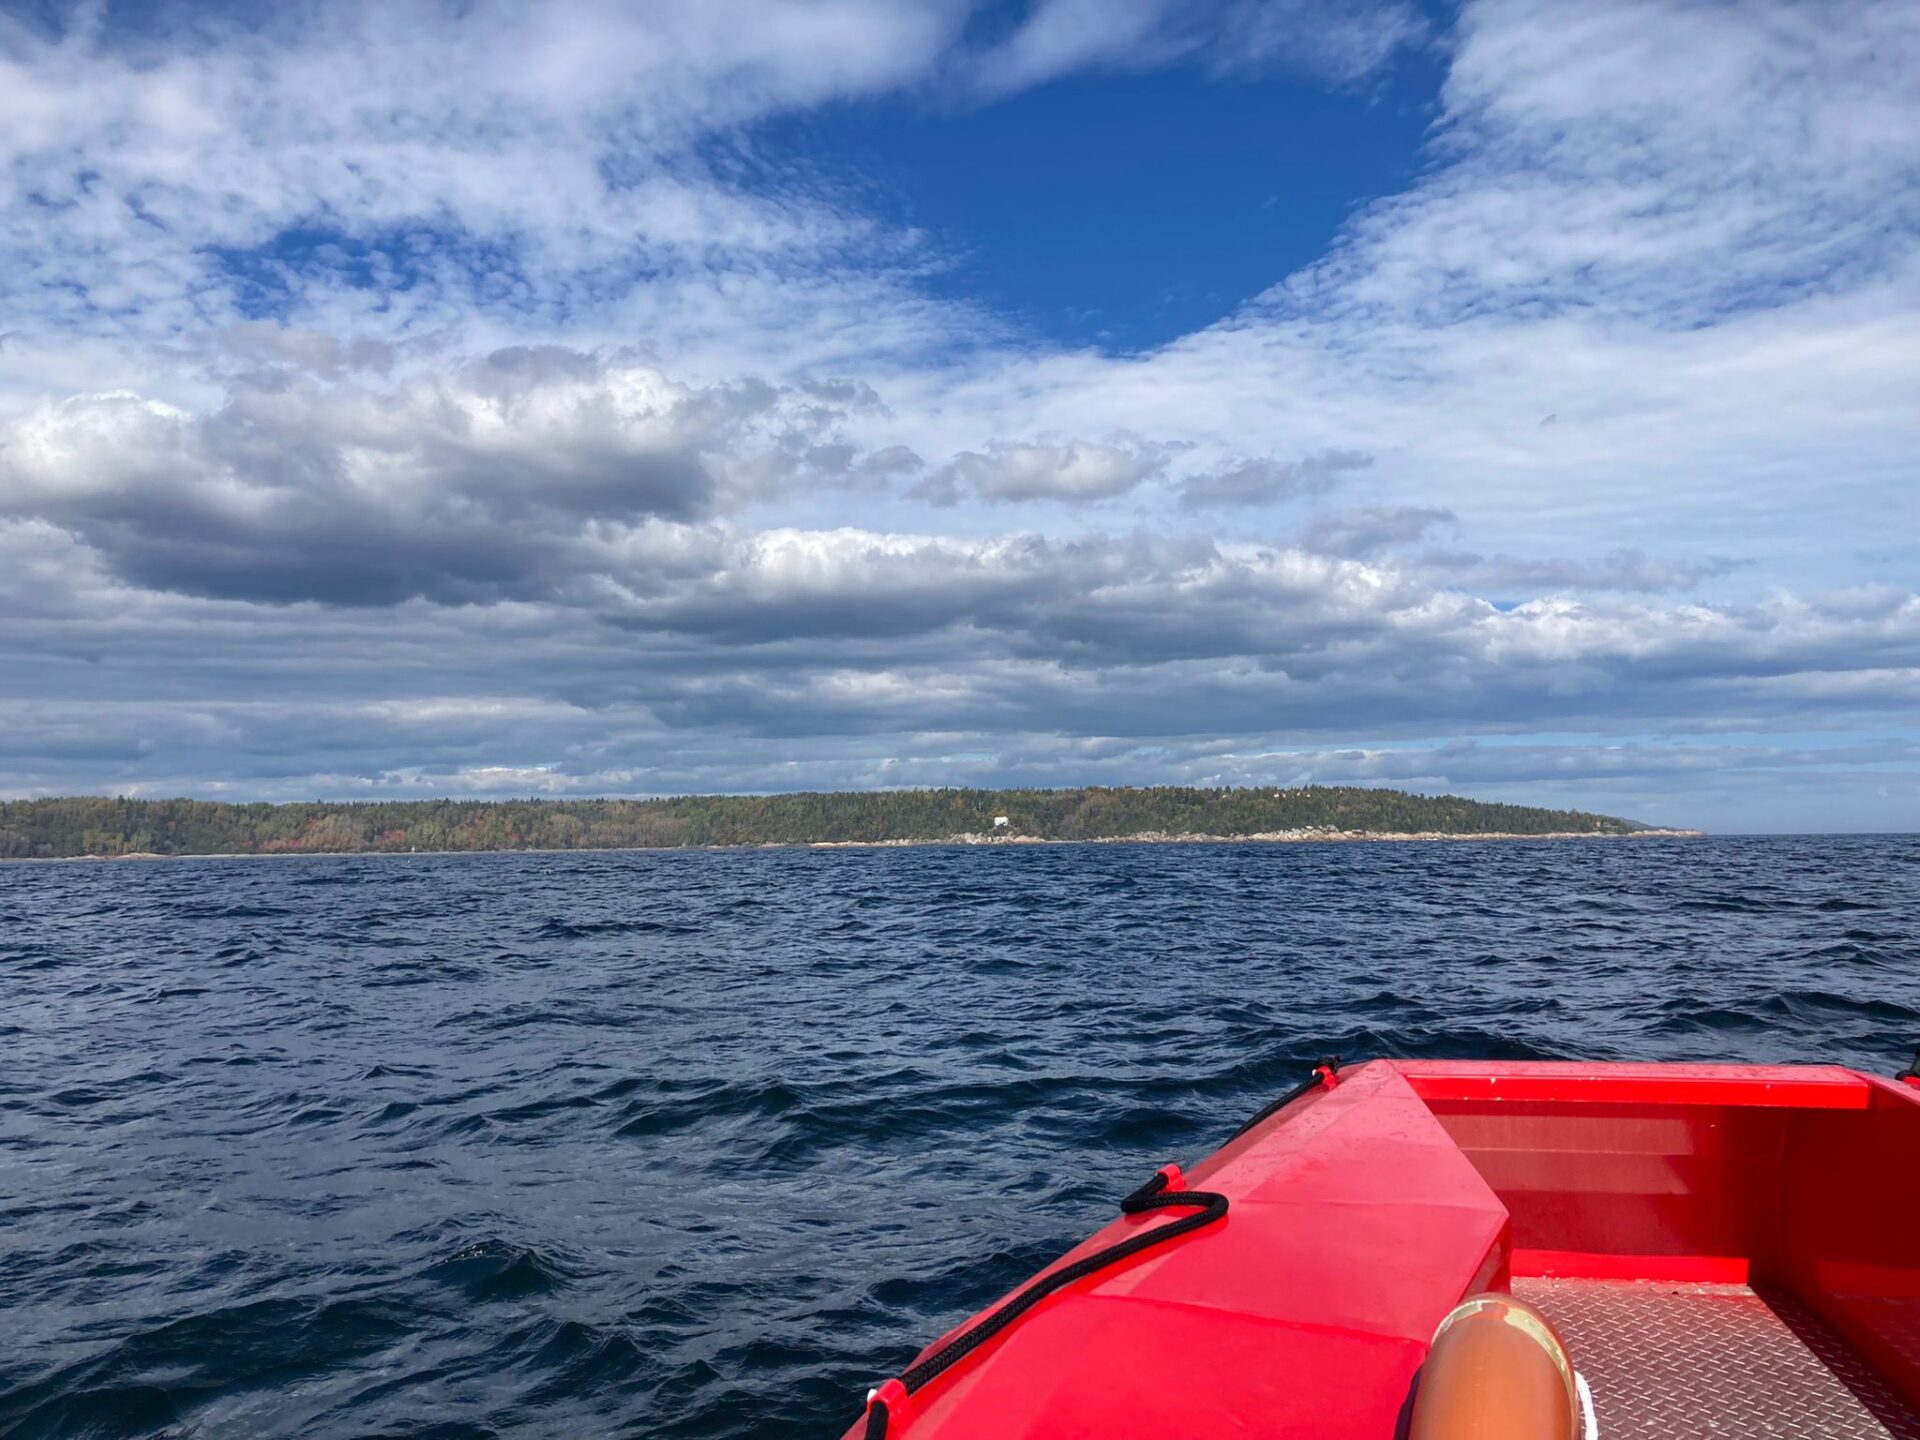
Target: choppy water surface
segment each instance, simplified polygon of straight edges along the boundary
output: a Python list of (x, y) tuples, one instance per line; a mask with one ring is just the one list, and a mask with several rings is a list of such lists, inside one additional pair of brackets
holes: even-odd
[(0, 1433), (24, 1436), (832, 1436), (855, 1416), (863, 1386), (1097, 1224), (1155, 1163), (1204, 1153), (1318, 1053), (1831, 1060), (1890, 1070), (1920, 1038), (1920, 839), (1905, 837), (1453, 845), (1146, 846), (292, 859), (0, 868)]

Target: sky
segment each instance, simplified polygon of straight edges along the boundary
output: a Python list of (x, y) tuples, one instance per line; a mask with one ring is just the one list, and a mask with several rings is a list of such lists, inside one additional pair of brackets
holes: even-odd
[(1920, 830), (1920, 4), (1744, 0), (913, 0), (331, 4), (32, 4), (0, 8), (0, 797), (98, 793), (258, 800), (645, 794), (964, 784), (1385, 784), (1734, 831)]

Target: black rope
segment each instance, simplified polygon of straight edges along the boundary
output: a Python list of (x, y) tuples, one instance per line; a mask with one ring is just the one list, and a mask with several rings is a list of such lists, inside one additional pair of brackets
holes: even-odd
[(1341, 1065), (1340, 1057), (1334, 1056), (1318, 1063), (1309, 1077), (1277, 1098), (1246, 1121), (1225, 1143), (1231, 1144), (1298, 1099), (1324, 1084), (1331, 1084)]
[[(1214, 1192), (1168, 1189), (1169, 1174), (1163, 1169), (1119, 1203), (1123, 1214), (1134, 1215), (1161, 1208), (1192, 1208), (1195, 1212), (1160, 1226), (1139, 1232), (1037, 1279), (939, 1350), (902, 1373), (897, 1379), (906, 1394), (912, 1394), (993, 1338), (1046, 1297), (1113, 1264), (1211, 1224), (1227, 1215), (1228, 1197)], [(869, 1405), (865, 1435), (868, 1440), (885, 1440), (889, 1416), (885, 1400), (876, 1398)]]
[(1920, 1050), (1916, 1050), (1913, 1062), (1906, 1069), (1899, 1072), (1894, 1076), (1895, 1081), (1920, 1080)]
[[(1217, 1222), (1228, 1213), (1229, 1198), (1216, 1192), (1168, 1188), (1177, 1170), (1170, 1166), (1162, 1169), (1119, 1203), (1123, 1215), (1137, 1215), (1164, 1208), (1190, 1209), (1192, 1213), (1150, 1229), (1145, 1229), (1035, 1280), (948, 1343), (872, 1393), (868, 1405), (863, 1440), (886, 1440), (890, 1418), (887, 1392), (900, 1401), (920, 1389), (995, 1337), (1045, 1298), (1109, 1266)], [(1314, 1089), (1331, 1083), (1340, 1063), (1337, 1056), (1319, 1065), (1307, 1080), (1265, 1107), (1234, 1134), (1235, 1139)]]

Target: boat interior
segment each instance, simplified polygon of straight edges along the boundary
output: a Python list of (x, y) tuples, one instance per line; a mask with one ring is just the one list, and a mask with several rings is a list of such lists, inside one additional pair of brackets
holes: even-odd
[(1511, 1223), (1508, 1284), (1553, 1323), (1590, 1388), (1598, 1434), (1605, 1437), (1920, 1437), (1920, 1096), (1903, 1086), (1832, 1068), (1777, 1072), (1765, 1083), (1708, 1067), (1647, 1067), (1644, 1076), (1616, 1070), (1596, 1084), (1554, 1068), (1438, 1064), (1402, 1066), (1402, 1074), (1506, 1207)]

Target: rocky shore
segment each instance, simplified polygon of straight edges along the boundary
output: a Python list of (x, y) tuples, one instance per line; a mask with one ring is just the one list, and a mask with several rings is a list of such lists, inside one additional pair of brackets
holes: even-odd
[[(1627, 832), (1579, 831), (1532, 833), (1496, 832), (1392, 832), (1307, 828), (1233, 835), (1184, 832), (1143, 832), (1121, 836), (1065, 839), (998, 833), (960, 833), (943, 840), (899, 839), (876, 841), (835, 841), (807, 842), (804, 848), (888, 848), (946, 844), (992, 846), (1078, 844), (1194, 844), (1461, 841), (1508, 840), (1542, 841), (1608, 839), (1704, 838), (1705, 832), (1693, 829), (1650, 828)], [(781, 846), (764, 846), (755, 848), (789, 848)]]

